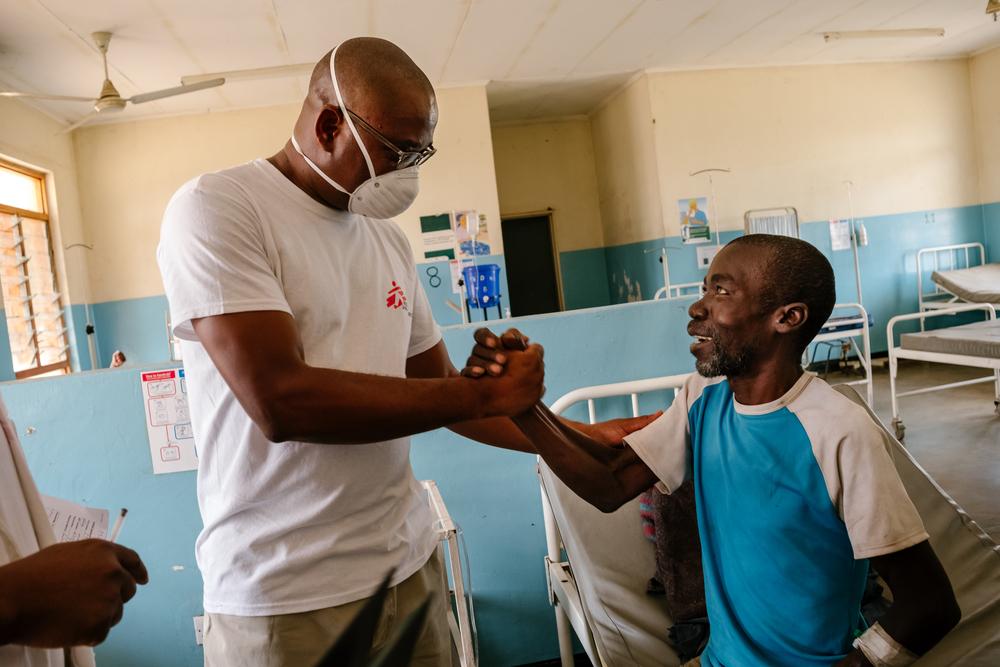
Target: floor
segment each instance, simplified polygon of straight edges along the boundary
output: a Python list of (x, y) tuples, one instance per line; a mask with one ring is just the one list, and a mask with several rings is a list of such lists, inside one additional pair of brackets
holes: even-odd
[[(900, 399), (900, 413), (906, 427), (904, 444), (913, 456), (944, 489), (996, 540), (1000, 537), (1000, 418), (994, 410), (993, 384), (985, 383)], [(980, 369), (917, 362), (901, 361), (897, 384), (901, 391), (985, 376), (990, 373)], [(884, 423), (891, 425), (889, 377), (882, 360), (875, 359), (875, 410)], [(832, 373), (828, 380), (835, 384), (841, 376)]]

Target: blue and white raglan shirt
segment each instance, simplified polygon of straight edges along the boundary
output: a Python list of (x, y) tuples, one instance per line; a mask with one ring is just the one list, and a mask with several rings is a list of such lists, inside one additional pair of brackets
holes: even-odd
[(703, 667), (831, 666), (850, 652), (855, 632), (864, 628), (859, 609), (868, 571), (868, 558), (902, 550), (929, 538), (891, 460), (885, 435), (864, 409), (806, 372), (784, 396), (766, 405), (746, 406), (737, 403), (726, 377), (708, 379), (692, 374), (665, 414), (625, 440), (659, 478), (658, 489), (668, 494), (689, 477), (694, 478), (711, 640), (701, 658)]

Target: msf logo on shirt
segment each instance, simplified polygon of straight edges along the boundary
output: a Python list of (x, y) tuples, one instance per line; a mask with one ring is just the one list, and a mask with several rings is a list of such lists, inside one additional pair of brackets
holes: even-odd
[(403, 309), (407, 314), (412, 316), (409, 310), (408, 305), (407, 298), (403, 289), (396, 281), (392, 281), (390, 290), (388, 291), (386, 301), (386, 307), (391, 310), (396, 310)]

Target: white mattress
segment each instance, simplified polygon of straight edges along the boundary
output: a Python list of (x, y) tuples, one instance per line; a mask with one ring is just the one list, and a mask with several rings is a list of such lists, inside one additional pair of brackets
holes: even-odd
[[(541, 463), (539, 473), (561, 532), (574, 575), (596, 643), (608, 666), (677, 666), (679, 661), (664, 639), (671, 623), (660, 600), (644, 594), (646, 582), (654, 570), (654, 549), (642, 534), (637, 500), (627, 504), (613, 514), (603, 514), (574, 495)], [(963, 621), (936, 647), (916, 663), (920, 667), (959, 665), (973, 667), (1000, 666), (1000, 548), (922, 469), (899, 442), (883, 428), (894, 463), (931, 536), (931, 542), (949, 576), (963, 613)], [(842, 384), (834, 388), (867, 409), (865, 403), (853, 388)]]
[(986, 321), (916, 333), (903, 334), (900, 339), (901, 347), (910, 350), (996, 359), (1000, 359), (1000, 320), (986, 320)]
[(604, 514), (578, 497), (556, 477), (544, 463), (539, 463), (539, 475), (562, 535), (573, 576), (584, 602), (584, 611), (600, 654), (608, 667), (662, 666), (675, 667), (680, 664), (676, 655), (666, 642), (667, 630), (672, 624), (661, 598), (645, 594), (647, 581), (655, 572), (654, 546), (643, 536), (637, 500), (627, 503), (613, 514)]
[(1000, 263), (992, 263), (969, 268), (946, 271), (934, 271), (931, 277), (934, 282), (964, 300), (973, 303), (985, 303), (1000, 304)]

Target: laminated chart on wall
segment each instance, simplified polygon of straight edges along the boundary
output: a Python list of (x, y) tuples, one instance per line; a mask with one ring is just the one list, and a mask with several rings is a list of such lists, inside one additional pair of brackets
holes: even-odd
[(154, 474), (172, 473), (197, 469), (198, 461), (191, 423), (186, 380), (183, 367), (159, 371), (141, 373), (142, 396), (144, 401), (147, 429)]
[(436, 215), (426, 216), (420, 216), (421, 235), (424, 248), (424, 258), (429, 260), (441, 258), (451, 260), (455, 260), (456, 241), (450, 212)]

